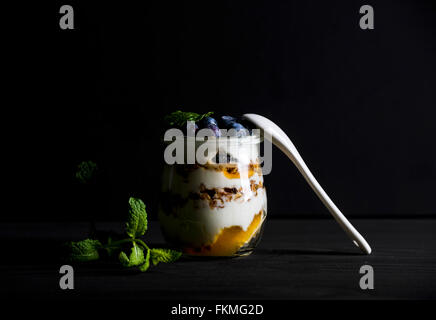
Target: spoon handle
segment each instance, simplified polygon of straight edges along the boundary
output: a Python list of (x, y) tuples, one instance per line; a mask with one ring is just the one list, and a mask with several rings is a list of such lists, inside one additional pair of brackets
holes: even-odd
[[(346, 233), (353, 241), (354, 244), (367, 254), (371, 253), (371, 248), (364, 238), (353, 226), (337, 207), (317, 181), (307, 166), (289, 137), (276, 125), (268, 119), (258, 115), (248, 114), (246, 118), (250, 120), (254, 123), (259, 126), (258, 121), (253, 121), (258, 117), (263, 118), (261, 128), (268, 133), (265, 135), (265, 139), (272, 140), (271, 142), (287, 155), (287, 156), (294, 164), (314, 191), (333, 217)], [(256, 116), (256, 118), (254, 119), (250, 116)]]

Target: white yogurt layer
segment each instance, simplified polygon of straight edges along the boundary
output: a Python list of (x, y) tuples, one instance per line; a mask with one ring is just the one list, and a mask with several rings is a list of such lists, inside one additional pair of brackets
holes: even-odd
[[(245, 232), (253, 220), (254, 216), (262, 210), (266, 213), (267, 202), (265, 189), (259, 189), (257, 196), (254, 195), (247, 200), (242, 198), (229, 202), (224, 202), (224, 208), (210, 208), (208, 201), (202, 201), (188, 200), (187, 204), (176, 212), (176, 216), (172, 215), (167, 215), (161, 212), (159, 218), (167, 234), (178, 239), (183, 242), (198, 246), (211, 244), (222, 229), (234, 226), (240, 226)], [(193, 205), (200, 203), (197, 208)]]

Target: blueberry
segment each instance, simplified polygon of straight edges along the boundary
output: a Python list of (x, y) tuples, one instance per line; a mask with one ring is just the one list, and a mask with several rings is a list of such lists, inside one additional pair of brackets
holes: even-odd
[(215, 159), (215, 163), (218, 164), (235, 163), (239, 162), (238, 161), (238, 160), (229, 154), (225, 152), (220, 152), (216, 154)]
[(214, 118), (210, 117), (206, 117), (200, 121), (200, 124), (201, 128), (207, 128), (211, 129), (214, 133), (216, 137), (220, 137), (221, 136), (221, 132), (218, 126), (218, 124), (216, 120)]
[(223, 116), (220, 118), (224, 121), (231, 122), (235, 122), (238, 120), (234, 117), (230, 116)]
[(219, 128), (217, 127), (219, 126), (211, 125), (210, 128), (214, 133), (216, 137), (221, 137), (221, 132)]
[(220, 152), (219, 154), (218, 152), (215, 158), (215, 163), (220, 164), (230, 163), (232, 159), (232, 158), (229, 154)]
[(249, 131), (242, 125), (239, 123), (235, 122), (231, 124), (231, 128), (229, 129), (233, 129), (236, 131), (236, 134), (235, 134), (231, 132), (234, 130), (230, 131), (231, 135), (234, 135), (238, 137), (241, 137), (249, 135)]
[(240, 123), (247, 129), (250, 135), (252, 134), (252, 124), (248, 121), (244, 119), (242, 119), (238, 122)]
[(222, 116), (220, 119), (220, 123), (222, 127), (228, 130), (233, 129), (234, 129), (233, 132), (230, 132), (230, 135), (234, 136), (239, 137), (247, 136), (251, 134), (251, 130), (247, 127), (243, 125), (244, 121), (244, 120), (240, 119), (230, 116)]
[(206, 124), (207, 125), (213, 125), (218, 126), (218, 124), (216, 120), (214, 118), (210, 117), (205, 117), (201, 122)]
[(221, 122), (223, 126), (227, 129), (231, 128), (233, 123), (236, 122), (237, 119), (233, 117), (229, 116), (222, 116), (221, 118)]
[(243, 130), (246, 128), (241, 124), (237, 122), (233, 122), (231, 125), (231, 129), (232, 128), (238, 131)]

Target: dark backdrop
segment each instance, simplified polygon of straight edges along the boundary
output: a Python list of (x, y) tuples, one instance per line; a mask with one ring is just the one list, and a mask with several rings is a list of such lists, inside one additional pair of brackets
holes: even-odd
[[(160, 142), (161, 117), (178, 108), (189, 111), (219, 110), (234, 115), (250, 112), (263, 114), (279, 124), (289, 135), (321, 184), (346, 215), (357, 217), (430, 216), (436, 213), (434, 198), (436, 177), (435, 118), (436, 93), (436, 8), (431, 2), (421, 1), (333, 1), (143, 1), (139, 3), (69, 2), (75, 10), (75, 30), (60, 30), (58, 24), (60, 3), (52, 6), (49, 24), (51, 37), (28, 38), (24, 44), (38, 57), (34, 61), (50, 79), (43, 91), (48, 101), (39, 107), (40, 121), (34, 133), (45, 147), (33, 145), (32, 154), (38, 159), (35, 171), (42, 162), (52, 174), (41, 197), (32, 200), (49, 206), (37, 216), (30, 209), (17, 217), (37, 219), (86, 219), (91, 213), (99, 219), (117, 219), (125, 212), (128, 196), (133, 195), (143, 198), (151, 216), (155, 217), (159, 191), (160, 167), (163, 161)], [(327, 212), (289, 160), (275, 148), (272, 173), (267, 178), (269, 217), (328, 216)], [(76, 165), (83, 160), (93, 160), (100, 166), (99, 184), (91, 191), (83, 189), (73, 178)], [(359, 8), (365, 4), (373, 5), (375, 12), (375, 30), (361, 30)], [(33, 181), (32, 190), (39, 189), (39, 181)]]

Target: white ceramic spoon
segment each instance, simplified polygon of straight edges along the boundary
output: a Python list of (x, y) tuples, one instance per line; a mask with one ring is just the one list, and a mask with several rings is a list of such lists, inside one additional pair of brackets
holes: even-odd
[(272, 137), (272, 143), (278, 147), (291, 160), (320, 199), (338, 223), (347, 234), (360, 249), (367, 254), (371, 254), (371, 248), (367, 242), (363, 237), (346, 218), (336, 206), (323, 189), (312, 174), (290, 139), (277, 125), (270, 120), (260, 115), (254, 114), (244, 114), (243, 117), (268, 134), (264, 135), (266, 139)]

